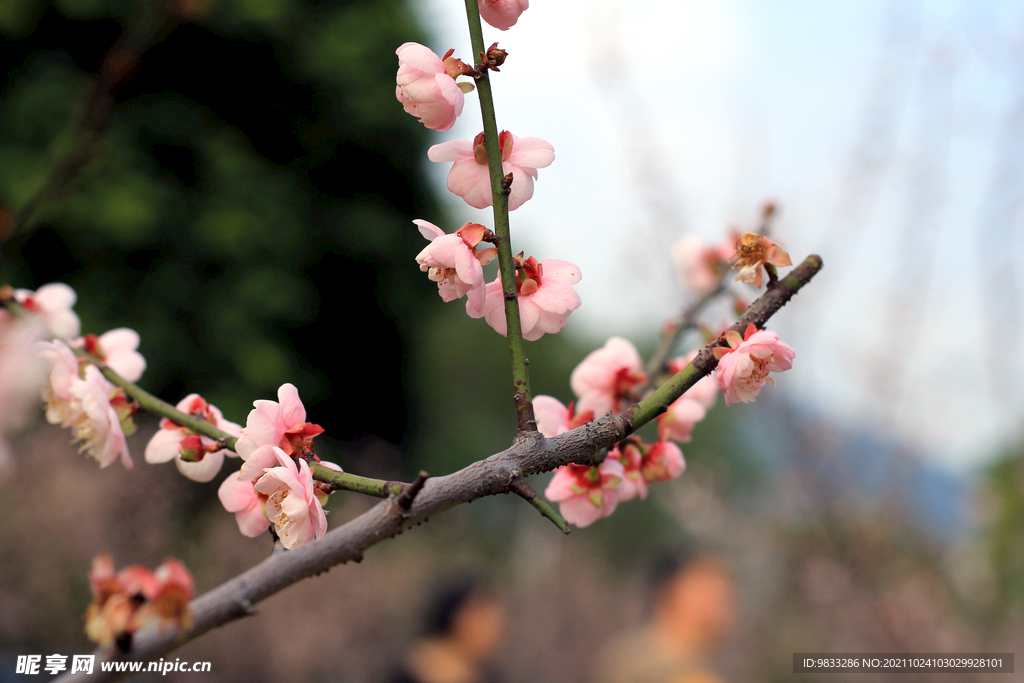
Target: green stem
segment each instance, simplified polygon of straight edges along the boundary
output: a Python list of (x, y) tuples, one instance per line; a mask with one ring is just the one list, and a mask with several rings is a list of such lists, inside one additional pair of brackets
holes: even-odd
[[(126, 380), (108, 367), (102, 365), (98, 365), (105, 377), (114, 384), (122, 389), (145, 409), (150, 412), (167, 418), (197, 433), (223, 442), (228, 449), (235, 450), (237, 439), (206, 421), (178, 410), (173, 406), (159, 399), (137, 385)], [(314, 479), (331, 485), (337, 490), (347, 490), (382, 498), (392, 494), (400, 494), (406, 486), (400, 482), (384, 481), (344, 472), (340, 472), (311, 462)]]
[(392, 494), (399, 495), (404, 491), (407, 485), (399, 482), (379, 480), (334, 470), (319, 464), (313, 464), (312, 468), (314, 479), (331, 485), (335, 488), (352, 491), (379, 498), (385, 498)]
[(237, 438), (219, 429), (205, 420), (178, 410), (173, 406), (156, 397), (137, 385), (126, 380), (107, 366), (97, 364), (104, 376), (116, 386), (121, 388), (147, 411), (168, 418), (176, 423), (204, 436), (223, 442), (226, 448), (234, 450)]
[(539, 512), (544, 517), (548, 519), (563, 533), (568, 535), (570, 531), (568, 524), (554, 509), (545, 499), (538, 495), (534, 489), (521, 478), (515, 478), (510, 485), (511, 490), (525, 500)]
[[(513, 380), (513, 394), (517, 415), (518, 431), (536, 431), (529, 377), (517, 297), (515, 269), (511, 244), (508, 210), (508, 194), (502, 189), (503, 177), (499, 137), (488, 70), (483, 69), (476, 83), (481, 109), (493, 201), (494, 231), (498, 238), (497, 242), (500, 278), (502, 284)], [(483, 60), (485, 50), (479, 13), (478, 0), (466, 0), (466, 6), (472, 47), (477, 59)]]

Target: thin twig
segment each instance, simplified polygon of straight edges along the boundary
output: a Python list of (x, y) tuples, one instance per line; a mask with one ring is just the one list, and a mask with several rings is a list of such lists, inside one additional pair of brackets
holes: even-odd
[(567, 535), (571, 532), (567, 522), (562, 518), (546, 500), (539, 496), (535, 490), (521, 477), (515, 477), (510, 484), (510, 490), (518, 495), (539, 511), (542, 516), (547, 518), (563, 533)]
[[(493, 202), (494, 230), (498, 238), (497, 242), (500, 278), (503, 293), (513, 381), (513, 396), (516, 409), (518, 430), (522, 432), (535, 432), (537, 428), (532, 403), (532, 397), (518, 302), (515, 271), (510, 234), (508, 203), (508, 191), (505, 187), (505, 177), (502, 171), (501, 151), (488, 69), (481, 67), (476, 82), (483, 122), (485, 147), (488, 163)], [(466, 5), (472, 48), (482, 61), (486, 60), (479, 10), (478, 0), (466, 0)]]

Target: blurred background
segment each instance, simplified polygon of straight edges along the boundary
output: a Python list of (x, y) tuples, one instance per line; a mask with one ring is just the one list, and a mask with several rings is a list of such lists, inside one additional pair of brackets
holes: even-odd
[[(752, 2), (740, 0), (537, 0), (510, 32), (484, 31), (511, 54), (495, 81), (499, 127), (552, 142), (558, 160), (540, 173), (534, 198), (512, 215), (515, 249), (580, 265), (582, 305), (563, 332), (528, 345), (534, 391), (569, 401), (568, 374), (584, 355), (617, 333), (650, 353), (662, 325), (689, 301), (668, 252), (683, 234), (719, 242), (729, 229), (753, 230), (765, 200), (780, 206), (771, 234), (796, 260), (819, 252), (826, 268), (769, 326), (798, 352), (794, 367), (752, 405), (716, 406), (685, 447), (685, 476), (565, 539), (518, 498), (489, 499), (461, 507), (367, 553), (365, 560), (288, 589), (260, 606), (260, 617), (224, 627), (174, 654), (213, 665), (194, 680), (383, 681), (415, 640), (437, 579), (467, 571), (486, 577), (509, 611), (495, 666), (501, 681), (590, 681), (603, 646), (645, 620), (644, 577), (651, 559), (676, 547), (706, 547), (727, 560), (738, 588), (735, 627), (714, 656), (723, 680), (790, 681), (793, 652), (1009, 652), (1021, 649), (1024, 620), (1024, 457), (1020, 258), (1024, 256), (1024, 8), (1013, 2)], [(6, 76), (0, 95), (0, 282), (32, 289), (56, 280), (75, 287), (85, 332), (135, 327), (149, 365), (141, 384), (171, 403), (196, 390), (238, 422), (283, 382), (296, 383), (312, 421), (326, 427), (317, 452), (356, 473), (391, 478), (447, 473), (506, 446), (515, 429), (504, 339), (440, 298), (412, 261), (425, 243), (410, 220), (424, 217), (450, 231), (468, 220), (491, 221), (444, 190), (447, 166), (426, 162), (427, 146), (480, 132), (475, 94), (451, 132), (426, 131), (394, 99), (395, 48), (411, 40), (470, 59), (462, 3), (452, 1), (175, 0), (166, 4), (111, 0), (1, 0), (0, 55)], [(16, 654), (88, 653), (83, 627), (91, 556), (108, 550), (119, 566), (181, 557), (204, 592), (266, 557), (271, 539), (245, 539), (215, 497), (219, 478), (202, 486), (140, 458), (157, 420), (143, 418), (130, 444), (137, 468), (100, 470), (75, 454), (66, 433), (42, 424), (15, 442), (18, 472), (0, 488), (0, 681), (12, 680)], [(368, 508), (374, 501), (338, 492), (329, 503), (332, 527)], [(725, 308), (707, 312), (709, 326), (726, 321)]]

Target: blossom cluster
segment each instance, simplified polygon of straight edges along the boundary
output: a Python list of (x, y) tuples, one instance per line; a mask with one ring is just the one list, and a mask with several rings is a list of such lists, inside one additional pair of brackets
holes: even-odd
[(94, 558), (89, 580), (93, 599), (87, 610), (85, 631), (90, 640), (102, 646), (116, 645), (124, 651), (128, 651), (133, 634), (148, 623), (156, 621), (161, 627), (172, 626), (189, 629), (191, 623), (189, 604), (194, 594), (193, 578), (183, 562), (176, 559), (168, 559), (153, 572), (141, 565), (129, 566), (115, 573), (113, 562), (109, 555), (103, 554)]
[[(504, 301), (507, 295), (500, 277), (485, 285), (483, 269), (497, 254), (496, 248), (477, 248), (482, 241), (496, 243), (495, 235), (481, 224), (468, 222), (450, 235), (424, 219), (413, 221), (429, 243), (415, 259), (431, 281), (436, 282), (443, 302), (467, 297), (466, 311), (471, 318), (482, 318), (501, 335), (508, 335)], [(483, 64), (471, 68), (448, 52), (442, 58), (420, 44), (406, 43), (398, 48), (399, 68), (396, 79), (396, 96), (407, 112), (417, 117), (428, 129), (449, 130), (463, 110), (465, 93), (473, 89), (471, 84), (455, 82), (459, 76), (479, 76), (483, 70), (500, 66), (508, 55), (495, 44), (482, 56)], [(563, 329), (570, 314), (582, 304), (572, 286), (582, 279), (578, 266), (560, 259), (539, 260), (521, 254), (515, 260), (516, 287), (523, 339), (531, 341)], [(447, 188), (477, 210), (492, 206), (494, 193), (483, 132), (471, 140), (453, 140), (432, 146), (428, 151), (430, 161), (453, 163), (447, 178)], [(532, 197), (539, 169), (551, 165), (555, 157), (553, 145), (537, 137), (518, 137), (506, 130), (498, 135), (502, 179), (507, 188), (509, 212), (517, 209)], [(482, 19), (503, 31), (513, 26), (529, 4), (527, 0), (478, 0)]]
[(100, 366), (112, 369), (131, 383), (140, 378), (146, 366), (144, 358), (138, 353), (139, 335), (127, 328), (112, 330), (100, 336), (90, 335), (80, 336), (80, 320), (72, 309), (78, 297), (72, 288), (62, 283), (51, 283), (35, 291), (3, 288), (0, 298), (11, 310), (0, 308), (0, 460), (0, 475), (11, 470), (13, 461), (3, 435), (24, 423), (29, 396), (41, 394), (46, 404), (46, 420), (69, 428), (81, 451), (106, 467), (119, 459), (126, 468), (133, 466), (125, 438), (136, 429), (132, 417), (136, 407), (122, 390), (106, 379)]
[[(256, 400), (236, 443), (237, 454), (245, 461), (239, 471), (225, 479), (217, 492), (226, 511), (235, 513), (238, 526), (244, 535), (255, 538), (273, 525), (284, 548), (291, 549), (326, 533), (327, 523), (323, 507), (330, 489), (315, 481), (306, 457), (315, 457), (311, 440), (324, 431), (321, 427), (306, 421), (306, 412), (294, 385), (286, 384), (279, 388), (278, 401)], [(341, 472), (340, 466), (320, 460), (321, 465)]]
[[(743, 338), (731, 330), (723, 337), (729, 346), (713, 348), (719, 364), (715, 377), (704, 376), (673, 402), (657, 420), (657, 441), (648, 444), (638, 436), (628, 437), (609, 451), (603, 461), (596, 465), (571, 464), (558, 468), (545, 493), (546, 497), (560, 504), (561, 512), (567, 521), (582, 527), (612, 513), (619, 503), (638, 497), (646, 499), (651, 483), (671, 480), (681, 475), (685, 468), (685, 458), (677, 444), (690, 442), (694, 428), (715, 404), (719, 387), (724, 393), (727, 405), (739, 401), (754, 401), (765, 382), (775, 383), (768, 373), (790, 370), (795, 352), (773, 332), (760, 331), (750, 324)], [(538, 428), (545, 436), (552, 437), (580, 426), (605, 413), (619, 413), (641, 398), (641, 391), (649, 382), (634, 344), (620, 337), (611, 337), (603, 347), (592, 352), (575, 368), (570, 377), (571, 389), (578, 399), (567, 407), (552, 396), (537, 396), (533, 402)], [(667, 362), (667, 370), (674, 375), (695, 359), (697, 351)]]

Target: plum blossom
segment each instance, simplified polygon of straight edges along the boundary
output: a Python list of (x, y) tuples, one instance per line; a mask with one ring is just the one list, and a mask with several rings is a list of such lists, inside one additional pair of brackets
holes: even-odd
[[(523, 261), (521, 253), (516, 259), (516, 283), (522, 333), (525, 340), (534, 342), (546, 333), (557, 333), (564, 328), (568, 316), (581, 305), (581, 300), (571, 286), (581, 280), (580, 269), (572, 263), (557, 259), (549, 259), (539, 262), (533, 257)], [(467, 313), (474, 318), (485, 317), (487, 323), (502, 336), (507, 335), (507, 324), (504, 307), (504, 297), (499, 273), (498, 278), (485, 286), (486, 297), (481, 314), (474, 313), (467, 302)]]
[(109, 555), (103, 554), (94, 558), (89, 578), (93, 599), (87, 609), (85, 631), (90, 640), (102, 646), (118, 645), (123, 651), (127, 651), (132, 634), (147, 623), (158, 620), (162, 629), (167, 624), (189, 629), (191, 623), (189, 604), (194, 594), (194, 585), (192, 577), (185, 565), (180, 560), (169, 558), (154, 572), (140, 565), (128, 566), (115, 574), (113, 562)]
[(464, 93), (472, 90), (473, 86), (469, 83), (457, 84), (454, 78), (473, 69), (452, 56), (453, 50), (449, 50), (442, 59), (428, 48), (417, 43), (406, 42), (396, 50), (399, 60), (399, 67), (396, 79), (396, 97), (402, 104), (406, 112), (416, 117), (428, 128), (441, 131), (450, 129), (462, 111), (464, 104)]
[(45, 378), (45, 365), (35, 357), (34, 345), (44, 333), (43, 325), (36, 321), (23, 321), (12, 319), (0, 319), (0, 484), (13, 470), (15, 464), (4, 436), (21, 428), (30, 418), (37, 401), (40, 386)]
[(665, 440), (661, 440), (651, 445), (642, 447), (643, 455), (640, 469), (644, 479), (648, 482), (662, 482), (677, 478), (684, 472), (686, 465), (682, 452), (675, 443)]
[(561, 515), (569, 522), (581, 527), (586, 527), (599, 518), (609, 516), (616, 508), (620, 499), (620, 490), (624, 475), (623, 465), (617, 459), (607, 458), (599, 466), (572, 464), (559, 467), (544, 493), (549, 500), (559, 503)]
[(79, 360), (69, 346), (63, 341), (55, 340), (51, 342), (37, 342), (34, 348), (39, 358), (48, 363), (50, 369), (48, 381), (42, 385), (42, 397), (46, 404), (46, 418), (49, 423), (70, 426), (75, 408), (73, 403), (74, 399), (71, 388), (74, 383), (81, 380)]
[(272, 447), (280, 466), (265, 469), (265, 474), (253, 486), (257, 492), (267, 496), (266, 509), (269, 520), (274, 523), (277, 535), (286, 549), (294, 548), (326, 533), (327, 521), (320, 500), (316, 494), (311, 471), (304, 458), (296, 461), (279, 448)]
[(674, 479), (681, 475), (685, 469), (685, 461), (681, 450), (673, 443), (662, 439), (652, 444), (646, 444), (640, 437), (630, 437), (608, 453), (608, 457), (617, 460), (622, 464), (624, 472), (623, 485), (619, 492), (619, 502), (624, 502), (638, 496), (642, 499), (646, 499), (650, 484)]
[(593, 411), (583, 411), (575, 414), (575, 404), (571, 403), (568, 408), (555, 398), (544, 395), (539, 395), (533, 398), (533, 406), (538, 429), (545, 437), (552, 437), (573, 429), (593, 420), (594, 416)]
[(123, 390), (113, 388), (95, 365), (87, 365), (84, 370), (84, 379), (71, 382), (70, 391), (72, 398), (69, 420), (73, 437), (81, 444), (79, 450), (98, 461), (102, 469), (110, 465), (119, 457), (125, 469), (132, 469), (133, 465), (128, 449), (119, 409), (124, 413), (130, 410)]
[(790, 256), (767, 237), (754, 233), (745, 233), (738, 241), (736, 245), (736, 255), (732, 260), (734, 269), (739, 267), (740, 271), (735, 280), (761, 288), (764, 267), (768, 264), (781, 267), (793, 265)]
[[(152, 464), (167, 462), (173, 459), (180, 473), (194, 481), (207, 482), (214, 478), (221, 467), (225, 456), (238, 457), (229, 449), (216, 447), (216, 440), (201, 435), (164, 417), (160, 423), (160, 428), (148, 443), (145, 452), (145, 460)], [(203, 420), (235, 437), (240, 436), (241, 426), (223, 418), (222, 412), (197, 394), (189, 394), (175, 406), (180, 411)]]
[[(665, 413), (658, 417), (659, 432), (663, 437), (682, 443), (690, 442), (693, 427), (704, 418), (706, 413), (716, 402), (718, 391), (715, 379), (710, 376), (705, 376), (668, 407)], [(696, 357), (698, 351), (694, 351), (686, 356), (675, 359), (668, 364), (669, 371), (674, 375), (680, 371)]]
[(490, 25), (504, 31), (517, 23), (519, 17), (529, 6), (529, 0), (479, 0), (479, 9), (481, 17)]
[(278, 389), (278, 402), (263, 400), (254, 401), (254, 409), (249, 413), (246, 424), (236, 444), (236, 451), (245, 461), (238, 478), (253, 480), (263, 475), (265, 468), (277, 466), (277, 458), (272, 448), (277, 447), (290, 456), (312, 448), (311, 439), (325, 431), (320, 426), (306, 422), (306, 412), (294, 385), (287, 383)]
[(485, 284), (482, 266), (488, 264), (497, 254), (497, 248), (489, 248), (477, 251), (477, 247), (490, 231), (478, 224), (467, 222), (453, 234), (446, 234), (438, 227), (424, 220), (417, 219), (412, 221), (418, 226), (421, 234), (431, 242), (415, 258), (431, 281), (437, 282), (439, 293), (443, 301), (449, 302), (467, 295), (467, 311), (476, 318), (481, 316), (485, 298)]
[(613, 449), (608, 452), (607, 458), (620, 462), (623, 468), (623, 478), (622, 485), (619, 490), (619, 502), (625, 502), (637, 497), (646, 499), (649, 488), (649, 483), (644, 477), (642, 472), (643, 454), (642, 450), (631, 441), (619, 444)]
[[(428, 158), (435, 162), (454, 162), (447, 179), (447, 185), (450, 191), (461, 197), (472, 207), (482, 209), (492, 205), (493, 199), (483, 133), (479, 133), (472, 142), (467, 140), (454, 140), (435, 145), (428, 149)], [(520, 138), (504, 130), (499, 136), (503, 175), (514, 174), (508, 199), (510, 211), (518, 208), (533, 196), (535, 180), (538, 176), (537, 169), (549, 166), (555, 160), (554, 150), (551, 144), (539, 138), (530, 137)]]
[(603, 347), (590, 353), (574, 370), (570, 378), (570, 385), (573, 391), (579, 398), (578, 407), (579, 411), (590, 410), (596, 415), (619, 411), (623, 408), (623, 404), (639, 386), (645, 382), (647, 377), (642, 368), (642, 361), (634, 345), (627, 340), (619, 337), (611, 337)]
[(735, 238), (720, 245), (707, 245), (699, 236), (687, 235), (678, 241), (672, 250), (672, 255), (676, 263), (682, 283), (696, 294), (702, 296), (708, 294), (718, 286), (728, 269), (728, 263), (735, 253)]
[(257, 491), (254, 486), (255, 482), (250, 479), (241, 479), (241, 471), (227, 477), (222, 483), (218, 490), (218, 497), (225, 509), (229, 512), (235, 513), (237, 523), (242, 534), (248, 537), (256, 537), (265, 532), (270, 526), (270, 521), (263, 510), (268, 496)]
[(717, 381), (725, 396), (726, 406), (739, 402), (754, 402), (765, 382), (774, 384), (774, 379), (769, 376), (769, 372), (779, 372), (791, 369), (795, 351), (786, 344), (781, 342), (775, 332), (759, 330), (752, 324), (748, 324), (743, 339), (732, 329), (724, 335), (730, 347), (715, 347), (714, 352), (719, 361), (717, 372)]
[[(27, 312), (37, 315), (43, 322), (50, 334), (61, 339), (70, 339), (80, 334), (80, 319), (72, 309), (77, 299), (77, 295), (71, 287), (62, 283), (51, 283), (41, 287), (35, 292), (25, 289), (13, 290), (13, 297)], [(0, 320), (9, 320), (13, 317), (4, 310), (0, 310)]]
[(146, 367), (146, 361), (137, 350), (140, 342), (140, 338), (137, 332), (128, 328), (118, 328), (107, 332), (100, 336), (88, 335), (70, 342), (74, 348), (82, 349), (118, 374), (129, 382), (136, 382), (142, 375)]

